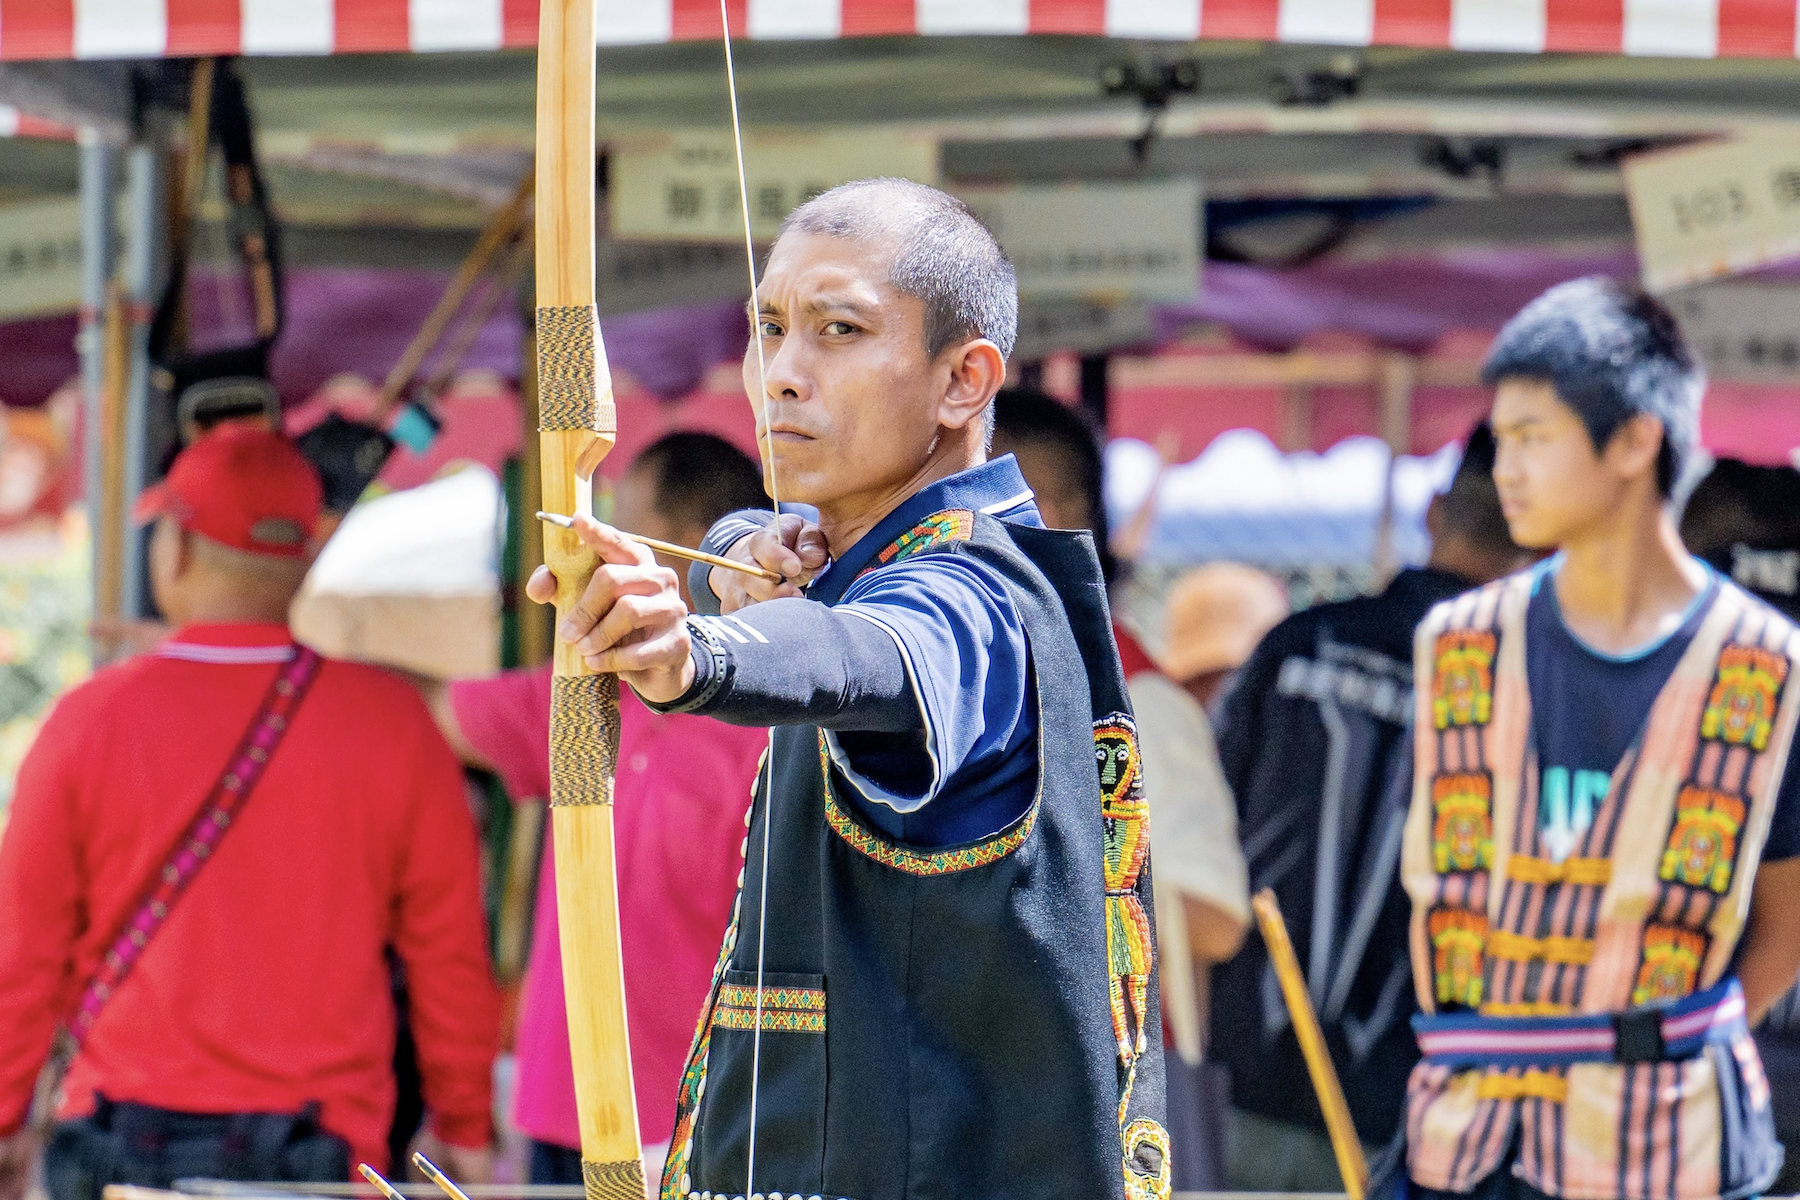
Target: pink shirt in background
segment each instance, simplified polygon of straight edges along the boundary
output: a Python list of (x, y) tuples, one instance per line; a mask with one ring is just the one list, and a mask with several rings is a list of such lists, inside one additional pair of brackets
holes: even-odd
[[(646, 1145), (666, 1142), (672, 1134), (679, 1079), (708, 988), (737, 886), (746, 811), (759, 756), (767, 743), (766, 731), (731, 726), (697, 716), (663, 716), (649, 711), (627, 687), (621, 689), (621, 740), (615, 796), (615, 828), (627, 1010), (641, 1136)], [(517, 1037), (518, 1079), (515, 1122), (534, 1139), (575, 1149), (579, 1140), (559, 945), (551, 844), (546, 840), (529, 963), (524, 983)], [(496, 769), (515, 798), (548, 796), (548, 733), (551, 669), (547, 666), (454, 683), (449, 696), (464, 738)]]

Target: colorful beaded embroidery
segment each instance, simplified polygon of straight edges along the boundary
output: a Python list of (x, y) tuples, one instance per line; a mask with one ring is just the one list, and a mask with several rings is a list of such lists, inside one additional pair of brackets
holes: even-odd
[(1479, 1007), (1483, 991), (1483, 957), (1488, 925), (1484, 915), (1456, 909), (1438, 909), (1429, 914), (1428, 935), (1433, 948), (1434, 972), (1437, 999), (1440, 1004), (1461, 1003), (1473, 1008)]
[[(784, 986), (763, 988), (761, 999), (761, 1027), (764, 1031), (824, 1033), (826, 1028), (826, 996), (824, 990)], [(756, 987), (732, 984), (722, 986), (712, 1020), (713, 1027), (743, 1030), (756, 1028), (759, 1004)]]
[(973, 536), (974, 512), (964, 509), (949, 509), (932, 514), (901, 535), (877, 554), (875, 566), (897, 562), (918, 553), (949, 543), (969, 540)]
[[(761, 1015), (761, 1027), (764, 1032), (791, 1032), (822, 1033), (826, 1032), (826, 1014), (822, 1012), (807, 1012), (770, 1008), (765, 1005)], [(738, 1030), (751, 1030), (757, 1027), (757, 1014), (754, 1008), (731, 1008), (721, 1007), (715, 1010), (712, 1023), (715, 1028)]]
[(1492, 865), (1493, 851), (1491, 814), (1492, 782), (1486, 773), (1439, 775), (1431, 780), (1433, 812), (1433, 860), (1435, 870), (1441, 874), (1456, 871), (1466, 872), (1485, 869)]
[(1169, 1135), (1161, 1125), (1147, 1118), (1140, 1118), (1127, 1125), (1122, 1134), (1126, 1157), (1124, 1176), (1126, 1200), (1169, 1200), (1173, 1193)]
[(1633, 1004), (1639, 1006), (1688, 996), (1694, 990), (1706, 951), (1707, 939), (1698, 932), (1666, 926), (1653, 926), (1644, 931), (1643, 956), (1632, 998)]
[(1735, 865), (1739, 833), (1745, 820), (1746, 804), (1740, 797), (1709, 789), (1687, 786), (1678, 795), (1674, 824), (1661, 860), (1659, 876), (1662, 880), (1696, 888), (1704, 887), (1722, 895), (1729, 890)]
[(1432, 708), (1435, 727), (1440, 731), (1455, 726), (1485, 725), (1491, 719), (1493, 698), (1493, 669), (1497, 648), (1497, 637), (1493, 632), (1482, 630), (1453, 630), (1440, 635), (1436, 640)]
[(1112, 714), (1094, 723), (1095, 756), (1101, 799), (1109, 969), (1113, 1023), (1120, 1056), (1128, 1064), (1142, 1053), (1152, 952), (1149, 919), (1136, 889), (1149, 852), (1148, 804), (1142, 793), (1140, 756), (1134, 722), (1125, 714)]
[(1785, 656), (1757, 647), (1733, 645), (1722, 650), (1715, 680), (1701, 723), (1701, 737), (1731, 745), (1747, 745), (1759, 753), (1767, 747), (1788, 666)]

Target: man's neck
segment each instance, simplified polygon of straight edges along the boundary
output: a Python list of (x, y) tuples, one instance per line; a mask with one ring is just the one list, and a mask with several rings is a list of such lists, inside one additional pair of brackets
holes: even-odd
[(1607, 654), (1627, 653), (1675, 631), (1691, 603), (1706, 585), (1706, 570), (1686, 552), (1665, 506), (1659, 498), (1628, 503), (1561, 547), (1564, 558), (1552, 581), (1565, 624), (1585, 643)]
[(843, 556), (865, 535), (901, 505), (925, 488), (938, 481), (981, 464), (985, 459), (980, 451), (969, 449), (953, 431), (945, 431), (918, 470), (904, 480), (878, 486), (819, 506), (820, 528), (826, 537), (831, 556), (835, 560)]
[(1498, 556), (1476, 547), (1465, 538), (1453, 535), (1439, 538), (1434, 541), (1427, 568), (1453, 575), (1473, 585), (1485, 584), (1516, 569), (1519, 557), (1516, 553), (1509, 557)]
[(274, 597), (247, 596), (226, 591), (186, 598), (185, 602), (169, 606), (169, 616), (178, 625), (253, 624), (287, 625), (291, 597), (286, 603)]

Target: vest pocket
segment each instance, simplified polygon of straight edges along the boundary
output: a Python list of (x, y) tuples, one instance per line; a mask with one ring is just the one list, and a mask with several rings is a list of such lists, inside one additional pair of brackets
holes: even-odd
[[(700, 1103), (693, 1187), (716, 1193), (758, 1192), (808, 1195), (822, 1191), (827, 1074), (825, 978), (821, 975), (764, 972), (759, 1015), (756, 972), (726, 971), (711, 1016), (707, 1069)], [(756, 1179), (747, 1181), (753, 1073), (756, 1077)], [(758, 1021), (761, 1028), (760, 1063), (756, 1062)]]

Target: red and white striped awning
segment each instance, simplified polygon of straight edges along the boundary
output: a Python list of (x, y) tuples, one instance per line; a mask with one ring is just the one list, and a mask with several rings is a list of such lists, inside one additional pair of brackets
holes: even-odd
[[(1390, 45), (1515, 52), (1575, 51), (1685, 57), (1790, 57), (1796, 55), (1796, 0), (731, 0), (733, 32), (758, 39), (798, 39), (900, 34), (959, 35), (1066, 34), (1160, 39), (1227, 38), (1353, 46)], [(0, 59), (168, 57), (224, 54), (297, 55), (382, 51), (486, 50), (534, 44), (537, 0), (0, 0)], [(717, 0), (599, 0), (602, 44), (653, 43), (718, 37)]]

